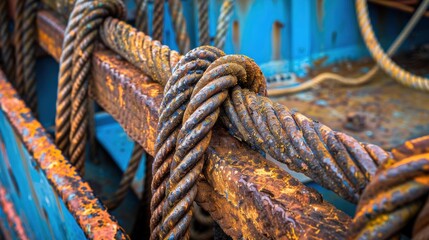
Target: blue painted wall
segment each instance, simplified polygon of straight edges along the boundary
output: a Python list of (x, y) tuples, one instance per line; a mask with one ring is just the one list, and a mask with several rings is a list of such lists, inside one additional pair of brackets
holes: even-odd
[[(235, 0), (235, 7), (234, 12), (227, 36), (225, 52), (230, 54), (234, 53), (247, 55), (253, 58), (260, 66), (267, 77), (277, 73), (294, 72), (300, 75), (306, 75), (306, 68), (313, 66), (314, 60), (324, 65), (344, 60), (354, 60), (370, 56), (360, 36), (353, 0)], [(411, 16), (410, 14), (380, 6), (369, 4), (371, 18), (378, 37), (385, 48), (389, 46)], [(182, 0), (192, 47), (196, 47), (198, 43), (197, 37), (198, 33), (196, 0)], [(402, 50), (409, 50), (429, 41), (429, 29), (425, 27), (429, 23), (429, 19), (422, 19), (415, 30), (403, 45)], [(210, 0), (209, 12), (210, 30), (210, 36), (215, 37), (217, 20), (223, 0)], [(164, 43), (177, 50), (171, 20), (167, 14), (165, 21), (165, 35)], [(128, 1), (131, 18), (134, 14), (135, 8), (131, 0)], [(151, 13), (152, 5), (148, 6)], [(168, 12), (167, 6), (164, 11)]]

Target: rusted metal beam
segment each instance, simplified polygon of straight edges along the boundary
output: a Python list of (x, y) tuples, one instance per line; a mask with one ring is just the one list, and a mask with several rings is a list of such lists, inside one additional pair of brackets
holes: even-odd
[[(206, 154), (207, 158), (204, 174), (199, 184), (201, 190), (198, 194), (198, 200), (205, 210), (209, 211), (219, 224), (227, 233), (235, 238), (296, 238), (300, 237), (313, 239), (344, 238), (346, 229), (350, 222), (350, 218), (345, 214), (324, 201), (318, 193), (302, 184), (276, 165), (269, 162), (259, 154), (229, 135), (220, 125), (215, 131), (213, 139)], [(90, 89), (91, 96), (117, 120), (131, 137), (142, 145), (149, 154), (153, 155), (159, 107), (162, 99), (163, 88), (158, 84), (153, 82), (134, 67), (109, 50), (101, 50), (93, 54), (92, 79)], [(57, 60), (61, 51), (61, 39), (64, 27), (53, 15), (46, 11), (41, 11), (38, 16), (38, 32), (40, 45)]]
[(107, 239), (126, 239), (127, 237), (123, 230), (107, 211), (98, 199), (94, 195), (91, 188), (87, 182), (83, 181), (74, 168), (64, 157), (59, 149), (54, 145), (48, 133), (34, 117), (29, 109), (22, 100), (17, 97), (18, 95), (6, 78), (3, 72), (0, 70), (0, 107), (19, 136), (24, 145), (33, 158), (36, 163), (44, 173), (54, 189), (59, 195), (78, 223), (81, 227), (88, 238)]

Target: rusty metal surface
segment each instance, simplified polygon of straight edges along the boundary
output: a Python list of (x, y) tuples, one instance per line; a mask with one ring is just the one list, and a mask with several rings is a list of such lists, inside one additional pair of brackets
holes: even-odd
[[(61, 19), (65, 21), (66, 21), (73, 8), (74, 4), (77, 0), (41, 0), (41, 1), (44, 5), (58, 13), (59, 13)], [(14, 1), (16, 0), (11, 0)]]
[(124, 239), (128, 238), (121, 228), (94, 195), (89, 184), (83, 181), (76, 171), (63, 156), (53, 143), (49, 136), (42, 126), (32, 115), (30, 109), (25, 106), (24, 102), (16, 97), (17, 93), (7, 81), (1, 71), (0, 73), (0, 99), (1, 109), (6, 115), (18, 134), (22, 137), (22, 141), (50, 182), (59, 195), (63, 200), (67, 207), (73, 214), (88, 238)]
[[(318, 193), (309, 187), (296, 191), (296, 187), (303, 185), (294, 178), (284, 176), (285, 172), (267, 161), (254, 151), (245, 148), (244, 144), (233, 138), (224, 130), (219, 128), (214, 130), (215, 135), (207, 152), (207, 161), (204, 170), (204, 175), (209, 184), (202, 180), (198, 184), (200, 190), (197, 199), (221, 226), (224, 231), (235, 239), (262, 239), (266, 238), (281, 239), (291, 239), (295, 238), (310, 239), (345, 239), (341, 228), (347, 228), (349, 223), (348, 218), (344, 213), (340, 214), (320, 205), (323, 201)], [(343, 222), (339, 225), (335, 226), (338, 222)]]
[[(345, 87), (338, 84), (324, 84), (309, 91), (283, 97), (275, 98), (273, 100), (282, 104), (289, 106), (294, 110), (301, 112), (318, 121), (328, 123), (330, 128), (352, 135), (360, 141), (373, 143), (385, 149), (390, 149), (401, 144), (406, 140), (429, 134), (429, 125), (427, 119), (429, 119), (429, 94), (402, 86), (381, 72), (375, 76), (373, 81), (361, 86), (353, 87)], [(359, 75), (371, 67), (372, 63), (367, 62), (357, 63), (344, 62), (340, 64), (326, 68), (314, 70), (311, 74), (316, 75), (321, 72), (326, 71), (339, 72), (343, 75)], [(398, 58), (398, 62), (405, 67), (421, 74), (429, 73), (429, 68), (421, 62), (416, 64), (415, 56), (404, 55)]]
[(46, 51), (58, 62), (59, 62), (62, 50), (62, 42), (64, 37), (64, 33), (66, 25), (61, 21), (60, 21), (58, 17), (54, 12), (45, 10), (39, 10), (37, 16), (37, 22), (38, 30), (37, 32), (39, 45)]
[[(275, 103), (264, 97), (252, 92), (260, 92), (259, 89), (245, 89), (252, 86), (252, 79), (242, 87), (236, 86), (231, 91), (230, 97), (226, 98), (222, 106), (224, 113), (220, 115), (225, 125), (232, 134), (255, 148), (265, 152), (272, 156), (277, 161), (285, 163), (293, 170), (304, 173), (323, 186), (335, 192), (348, 200), (356, 202), (362, 190), (374, 174), (378, 165), (383, 163), (389, 154), (376, 145), (360, 143), (353, 138), (340, 132), (333, 131), (326, 126), (282, 105)], [(162, 109), (167, 108), (167, 116), (176, 110), (177, 116), (167, 120), (179, 124), (186, 101), (183, 97), (189, 95), (196, 78), (204, 72), (204, 67), (216, 57), (215, 51), (197, 56), (190, 56), (189, 59), (197, 59), (182, 67), (174, 68), (175, 64), (171, 62), (173, 52), (166, 46), (160, 47), (158, 41), (153, 41), (145, 35), (124, 22), (113, 19), (107, 19), (103, 27), (101, 37), (107, 46), (120, 54), (153, 79), (165, 86), (166, 99), (176, 98), (178, 104), (173, 103), (171, 110), (168, 104), (160, 105)], [(253, 68), (258, 69), (257, 65), (247, 64), (240, 64), (246, 57), (225, 56), (213, 65), (213, 76), (207, 75), (204, 81), (223, 76), (227, 77), (236, 72), (240, 77)], [(174, 83), (166, 82), (170, 75), (170, 68), (180, 72), (179, 78), (186, 74), (186, 68), (196, 74), (187, 76), (186, 82), (172, 77), (172, 81), (182, 82), (188, 89), (173, 87)], [(160, 148), (162, 154), (168, 154), (171, 148), (170, 144), (175, 145), (174, 135), (165, 144), (166, 148)], [(172, 130), (167, 126), (160, 139), (165, 138)], [(160, 161), (157, 167), (161, 166), (167, 169), (170, 163)], [(224, 88), (221, 84), (213, 87), (214, 91)], [(173, 94), (176, 88), (182, 91), (177, 97)], [(164, 169), (159, 177), (170, 175)], [(198, 98), (205, 99), (204, 94), (198, 94)], [(206, 104), (211, 107), (217, 108), (217, 104)], [(244, 66), (238, 71), (234, 68), (240, 65)], [(163, 195), (159, 195), (160, 199), (154, 202), (158, 204)], [(193, 107), (197, 108), (199, 99)], [(183, 105), (180, 109), (176, 109), (178, 105)], [(227, 85), (227, 78), (222, 82)], [(160, 119), (165, 122), (168, 117)], [(221, 93), (215, 96), (221, 97)], [(204, 58), (198, 61), (199, 57)]]
[[(123, 111), (124, 105), (126, 110), (131, 111), (140, 115), (142, 114), (141, 109), (141, 108), (136, 107), (136, 111), (132, 111), (129, 107), (134, 104), (132, 103), (128, 105), (127, 107), (125, 102), (131, 102), (130, 99), (134, 97), (131, 95), (139, 95), (139, 87), (143, 87), (144, 89), (144, 86), (138, 85), (129, 85), (128, 87), (132, 89), (127, 89), (127, 87), (122, 87), (125, 86), (127, 81), (133, 81), (124, 77), (124, 74), (128, 74), (130, 73), (126, 71), (122, 71), (122, 69), (127, 69), (127, 68), (126, 64), (118, 64), (120, 68), (114, 68), (118, 66), (107, 66), (106, 62), (109, 62), (110, 58), (108, 58), (103, 61), (99, 61), (99, 66), (94, 67), (97, 68), (102, 68), (108, 73), (104, 75), (107, 76), (112, 76), (111, 83), (105, 83), (105, 78), (100, 79), (96, 79), (95, 82), (93, 89), (92, 88), (93, 94), (98, 101), (105, 101), (105, 108), (109, 110), (112, 114), (116, 114), (116, 116), (117, 120), (123, 124), (129, 124), (127, 125), (133, 124), (138, 125), (141, 123), (131, 123), (135, 120), (127, 118), (127, 117), (131, 117), (129, 113), (128, 116), (123, 116), (120, 112), (125, 113), (125, 109)], [(221, 182), (225, 184), (234, 184), (234, 186), (230, 186), (226, 186), (224, 190), (228, 191), (228, 187), (232, 189), (236, 187), (237, 183), (236, 181), (224, 181), (226, 180), (221, 181), (221, 180), (214, 177), (212, 176), (218, 172), (220, 172), (224, 169), (219, 169), (215, 168), (217, 169), (212, 171), (206, 177), (208, 178), (210, 183), (210, 177), (213, 177), (215, 183), (209, 184), (213, 186)], [(254, 220), (259, 218), (256, 216), (266, 216), (266, 212), (258, 212), (258, 214), (254, 215), (251, 220), (255, 222), (255, 229), (259, 229), (256, 231), (252, 231), (252, 229), (246, 231), (245, 233), (252, 234), (251, 236), (257, 237), (260, 232), (259, 230), (261, 222), (260, 218), (258, 222)], [(391, 222), (386, 223), (389, 225), (384, 225), (382, 224), (377, 227), (377, 231), (383, 231), (383, 229), (387, 226), (395, 226), (403, 224), (405, 220), (403, 219), (407, 219), (406, 216), (401, 213), (399, 213), (400, 218), (400, 221), (395, 220), (395, 214), (391, 220), (393, 221)], [(295, 117), (295, 121), (299, 122), (299, 126), (304, 126), (304, 131), (306, 131), (305, 127), (306, 128), (308, 127), (307, 131), (309, 131), (314, 127), (305, 117), (291, 114), (294, 119)], [(347, 121), (352, 123), (353, 124), (358, 121), (358, 128), (362, 127), (361, 126), (361, 122), (362, 118), (358, 116), (360, 115), (359, 114), (355, 115), (356, 114), (350, 114), (347, 119)], [(371, 157), (372, 158), (378, 154), (381, 153), (381, 155), (385, 154), (381, 151), (382, 152), (378, 151), (381, 149), (369, 149), (369, 151), (368, 148), (366, 150)], [(255, 171), (257, 168), (260, 172), (262, 166), (258, 166), (260, 167), (253, 169), (253, 170), (250, 175), (251, 176), (244, 176), (247, 177), (260, 177), (261, 172), (256, 173), (255, 175)], [(414, 205), (406, 210), (408, 211), (413, 209), (416, 211), (418, 207), (414, 201), (416, 199), (412, 199), (410, 200), (408, 199), (406, 194), (404, 192), (405, 199), (411, 201)], [(243, 157), (241, 156), (240, 156), (240, 161), (237, 161), (229, 162), (228, 161), (227, 168), (231, 168), (235, 165), (233, 164), (242, 163), (241, 159)], [(344, 144), (347, 144), (351, 143), (352, 148), (350, 149), (356, 149), (353, 147), (357, 147), (358, 142), (354, 143), (353, 142), (353, 141), (346, 140), (342, 140)], [(395, 172), (396, 171), (395, 167), (401, 168), (401, 167), (403, 163), (399, 162), (397, 165), (393, 165), (392, 169), (388, 169), (385, 171), (391, 171)], [(315, 141), (313, 137), (308, 137), (310, 135), (306, 134), (304, 135), (308, 135), (306, 140), (304, 140), (312, 144), (316, 142), (313, 141)], [(371, 194), (366, 192), (365, 192), (363, 196), (364, 196), (363, 200), (367, 199), (368, 202), (371, 197)], [(239, 170), (235, 169), (238, 173), (235, 173), (241, 176), (245, 173), (244, 169), (239, 168)], [(291, 233), (294, 234), (298, 234), (293, 236), (302, 236), (307, 232), (305, 231), (297, 233), (295, 232)], [(329, 133), (330, 129), (323, 129), (323, 124), (321, 127), (322, 129), (316, 130), (319, 131), (327, 131), (324, 133)], [(365, 175), (369, 175), (369, 176), (375, 172), (371, 170), (373, 168), (371, 168), (366, 170), (366, 171), (370, 170), (367, 174), (366, 172)], [(288, 180), (293, 178), (290, 177), (286, 179), (283, 175), (282, 177), (282, 181), (286, 181), (287, 183), (291, 182)], [(222, 192), (218, 192), (218, 189), (222, 187), (220, 186), (219, 185), (217, 189), (216, 187), (213, 188), (216, 193), (222, 195)], [(407, 191), (411, 191), (413, 190), (412, 186), (406, 186), (408, 187), (403, 190)], [(378, 180), (374, 182), (372, 182), (370, 186), (378, 186), (379, 182), (377, 182)], [(252, 199), (252, 204), (255, 204), (255, 199), (258, 198), (252, 195), (250, 198)], [(233, 216), (233, 208), (228, 208), (228, 213)], [(228, 229), (228, 224), (226, 223), (221, 224), (221, 225), (224, 229)], [(289, 205), (285, 207), (289, 207), (296, 206), (290, 200), (289, 202), (287, 202), (291, 205)], [(226, 208), (224, 209), (218, 209), (212, 210), (213, 214), (218, 210), (220, 211), (225, 211)], [(270, 236), (275, 236), (276, 232), (271, 232), (267, 235)], [(296, 188), (296, 184), (294, 183), (290, 185), (295, 186), (292, 188), (295, 192)], [(301, 198), (295, 196), (295, 199), (300, 200), (298, 201), (303, 202), (303, 199), (299, 199)], [(101, 82), (102, 86), (95, 86), (97, 82)], [(258, 194), (262, 194), (266, 192), (260, 191), (255, 191)], [(265, 180), (262, 185), (264, 186), (267, 185), (267, 181)], [(215, 134), (220, 134), (222, 130), (218, 130)], [(219, 198), (217, 203), (222, 202), (222, 198)], [(329, 138), (329, 134), (328, 134), (324, 137), (324, 141), (326, 141), (325, 137)], [(110, 99), (117, 99), (113, 102), (110, 102), (109, 103)], [(135, 132), (136, 128), (132, 129), (128, 131)], [(224, 154), (222, 159), (220, 160), (226, 160), (224, 156), (226, 155)], [(275, 187), (279, 187), (277, 185), (273, 187), (277, 190), (280, 190)], [(296, 231), (296, 229), (291, 227), (292, 231)], [(137, 134), (142, 134), (141, 129)], [(426, 185), (426, 180), (423, 180), (424, 185)], [(427, 191), (425, 187), (422, 191), (422, 192)], [(249, 226), (251, 226), (248, 221), (250, 220), (247, 220), (248, 227)], [(98, 94), (98, 100), (97, 97), (97, 91), (101, 91)], [(355, 153), (362, 157), (361, 153)], [(214, 194), (211, 196), (214, 200), (215, 198)], [(320, 127), (317, 122), (313, 124), (315, 124), (319, 127)], [(238, 218), (243, 217), (240, 213)], [(145, 130), (145, 126), (139, 126), (144, 128), (142, 130)], [(317, 149), (316, 153), (314, 154), (319, 154), (321, 153), (317, 153), (317, 151), (321, 151)], [(311, 197), (310, 194), (305, 196), (306, 197)], [(367, 147), (369, 145), (363, 145), (363, 147)], [(378, 161), (377, 157), (375, 157), (375, 161)], [(265, 174), (261, 179), (265, 179)], [(317, 213), (324, 212), (318, 210)], [(339, 226), (333, 226), (333, 228), (337, 228)], [(422, 163), (422, 164), (426, 165), (427, 163), (426, 162)], [(229, 195), (228, 197), (228, 202), (230, 202)], [(225, 149), (229, 149), (230, 146), (229, 147), (225, 147)], [(234, 190), (234, 193), (237, 193), (237, 190)], [(337, 221), (338, 221), (338, 218), (333, 218)], [(279, 227), (275, 227), (275, 229), (280, 229)], [(392, 232), (388, 232), (387, 234), (392, 234)], [(380, 163), (381, 162), (376, 162), (376, 165)], [(407, 174), (407, 172), (403, 173), (399, 173), (402, 174)], [(272, 219), (268, 219), (271, 220), (270, 224), (272, 224)], [(150, 124), (154, 124), (153, 120)], [(272, 172), (271, 168), (268, 168), (271, 170), (268, 172)], [(369, 196), (369, 198), (365, 198), (365, 196)], [(401, 196), (399, 201), (401, 200), (403, 196)], [(413, 215), (408, 212), (407, 213), (409, 215)], [(295, 220), (297, 220), (296, 215), (294, 219)], [(130, 70), (133, 67), (129, 66)], [(222, 176), (223, 177), (225, 176), (225, 172)], [(278, 201), (278, 198), (272, 198), (275, 199)], [(211, 159), (207, 161), (214, 161)], [(409, 169), (409, 171), (414, 171), (411, 169)], [(306, 221), (300, 218), (298, 219), (301, 220)], [(102, 74), (97, 74), (97, 76), (101, 75)], [(229, 146), (232, 143), (230, 142), (229, 142)], [(387, 195), (391, 194), (392, 193), (387, 193)], [(265, 161), (263, 164), (267, 164)], [(374, 187), (375, 190), (378, 187)], [(295, 214), (298, 211), (294, 211)], [(286, 216), (286, 219), (290, 218)], [(359, 221), (359, 218), (357, 218), (357, 221)], [(251, 104), (252, 100), (251, 102), (247, 104)], [(275, 111), (280, 111), (276, 109)], [(396, 230), (398, 228), (395, 228), (395, 232)], [(118, 107), (118, 103), (119, 101), (119, 105)], [(255, 111), (257, 112), (257, 108)], [(335, 145), (334, 143), (334, 147), (335, 149)], [(274, 176), (270, 176), (269, 178)], [(283, 187), (287, 188), (287, 186)], [(239, 202), (240, 204), (243, 202)], [(235, 223), (233, 224), (237, 224), (239, 223)], [(311, 232), (311, 230), (307, 231)], [(226, 137), (222, 138), (225, 139)], [(401, 171), (398, 172), (402, 172), (402, 169)], [(241, 186), (239, 183), (238, 185)], [(340, 214), (339, 212), (337, 215)], [(111, 86), (108, 85), (111, 84)], [(108, 94), (105, 93), (108, 92)], [(124, 127), (127, 128), (127, 126)], [(252, 157), (255, 158), (255, 156)], [(246, 187), (249, 188), (249, 186)], [(300, 209), (300, 207), (297, 208)], [(242, 134), (244, 133), (239, 133)], [(249, 151), (248, 149), (247, 152)], [(225, 214), (224, 212), (222, 213)], [(283, 215), (282, 216), (284, 219)]]
[[(133, 138), (143, 145), (148, 153), (154, 154), (154, 147), (158, 109), (161, 103), (161, 97), (162, 87), (146, 78), (134, 67), (120, 59), (112, 53), (107, 51), (102, 51), (95, 54), (93, 69), (95, 78), (91, 89), (91, 94), (101, 106), (105, 107), (120, 123)], [(217, 178), (230, 173), (239, 174), (244, 180), (248, 178), (260, 169), (277, 172), (279, 181), (272, 185), (271, 175), (265, 174), (253, 176), (261, 181), (257, 184), (260, 189), (271, 185), (273, 194), (279, 193), (284, 189), (289, 189), (288, 192), (298, 194), (301, 190), (294, 190), (294, 186), (285, 187), (286, 182), (292, 177), (276, 166), (266, 163), (258, 153), (250, 150), (223, 131), (215, 131), (213, 139), (225, 139), (220, 146), (216, 146), (216, 149), (224, 149), (222, 153), (210, 155), (207, 161), (213, 161), (213, 168), (205, 171), (210, 175), (218, 172), (217, 177), (212, 177), (216, 184), (222, 185), (224, 180)], [(288, 201), (283, 201), (284, 195), (270, 197), (270, 193), (261, 193), (259, 197), (265, 201), (282, 201), (285, 205), (279, 205), (279, 210), (274, 207), (267, 210), (253, 206), (260, 216), (270, 215), (274, 218), (284, 219), (282, 215), (276, 214), (277, 210), (285, 211), (294, 204)], [(251, 180), (249, 184), (242, 186), (243, 191), (237, 194), (237, 198), (244, 199), (252, 205), (254, 195), (250, 196), (248, 192), (255, 191), (247, 188), (254, 186)], [(338, 215), (341, 220), (336, 223), (349, 221), (345, 215), (324, 202), (319, 208), (328, 208), (332, 217)], [(239, 161), (248, 162), (255, 158), (256, 164), (249, 167), (247, 174), (243, 175), (239, 167), (232, 167)], [(236, 153), (235, 158), (225, 158), (223, 154), (228, 151), (232, 143), (238, 143)], [(218, 188), (215, 193), (225, 197), (225, 192), (234, 192), (233, 186), (223, 186)], [(269, 231), (269, 236), (274, 236), (273, 229), (286, 229), (281, 220), (277, 220)], [(221, 209), (223, 204), (217, 203), (209, 198), (205, 200), (211, 205), (216, 205)], [(303, 187), (302, 192), (312, 192), (311, 188), (306, 188), (296, 180), (297, 187)], [(334, 225), (335, 219), (331, 221), (324, 230), (330, 232), (334, 227), (328, 225)], [(257, 231), (249, 232), (249, 236), (257, 236)], [(229, 211), (220, 209), (215, 209), (225, 214)], [(304, 205), (298, 205), (296, 209), (305, 208)], [(341, 235), (342, 230), (337, 229), (335, 232)], [(326, 232), (320, 231), (320, 237), (324, 236)], [(253, 219), (258, 226), (260, 219)], [(302, 199), (296, 198), (297, 203), (302, 202)], [(303, 230), (294, 234), (304, 234)], [(217, 161), (223, 161), (222, 165), (217, 164)], [(244, 213), (236, 212), (235, 214), (239, 216)], [(286, 231), (294, 232), (292, 227)], [(310, 235), (318, 234), (311, 231)], [(302, 220), (296, 220), (297, 225)], [(300, 216), (301, 215), (296, 213), (295, 217)], [(226, 227), (222, 222), (221, 227)], [(346, 226), (341, 224), (341, 229)], [(128, 111), (132, 108), (136, 111)]]

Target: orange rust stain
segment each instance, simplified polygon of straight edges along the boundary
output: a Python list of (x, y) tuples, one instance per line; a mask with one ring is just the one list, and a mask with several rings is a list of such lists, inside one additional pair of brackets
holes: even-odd
[(123, 107), (125, 106), (124, 97), (124, 92), (122, 87), (118, 87), (119, 99), (119, 104), (122, 108)]
[(29, 152), (32, 153), (35, 160), (43, 171), (53, 187), (61, 197), (70, 211), (74, 216), (88, 238), (95, 239), (127, 239), (128, 237), (118, 224), (94, 195), (89, 184), (83, 181), (74, 168), (55, 146), (43, 127), (32, 115), (30, 110), (25, 106), (24, 102), (16, 97), (17, 93), (6, 80), (2, 72), (0, 70), (0, 101), (1, 109), (5, 114), (18, 133)]
[(56, 58), (60, 56), (61, 54), (61, 49), (59, 49), (56, 47), (55, 40), (50, 37), (50, 36), (45, 33), (47, 32), (39, 31), (38, 30), (38, 35), (39, 43), (42, 44), (45, 49)]

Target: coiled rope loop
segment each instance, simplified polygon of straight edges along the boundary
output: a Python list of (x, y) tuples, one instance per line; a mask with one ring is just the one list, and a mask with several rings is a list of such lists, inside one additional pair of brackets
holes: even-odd
[[(155, 173), (153, 184), (154, 196), (162, 196), (165, 191), (165, 197), (154, 198), (152, 203), (153, 209), (152, 234), (162, 239), (170, 236), (188, 238), (190, 222), (192, 215), (192, 205), (197, 192), (196, 183), (204, 165), (203, 155), (208, 146), (211, 139), (211, 130), (219, 117), (220, 107), (228, 96), (228, 90), (238, 84), (261, 94), (265, 93), (265, 81), (259, 68), (251, 59), (244, 56), (235, 55), (225, 56), (223, 52), (213, 47), (206, 46), (195, 49), (186, 54), (177, 65), (165, 88), (158, 125), (158, 137), (155, 145), (157, 152), (155, 159), (153, 172)], [(161, 211), (163, 219), (158, 227), (159, 220)]]
[(121, 0), (98, 0), (94, 1), (84, 0), (80, 0), (76, 2), (67, 25), (60, 62), (60, 68), (57, 103), (56, 126), (56, 144), (62, 149), (64, 153), (69, 155), (71, 163), (75, 165), (78, 170), (83, 174), (88, 118), (87, 120), (88, 104), (88, 81), (91, 64), (90, 59), (97, 42), (99, 28), (107, 16), (114, 16), (120, 18), (125, 18), (125, 8)]
[[(395, 233), (401, 229), (403, 223), (413, 218), (416, 214), (411, 214), (398, 225), (395, 220), (387, 225), (375, 225), (373, 220), (388, 216), (371, 213), (368, 218), (362, 211), (370, 210), (365, 205), (382, 201), (386, 202), (389, 214), (395, 210), (394, 206), (402, 207), (399, 200), (404, 199), (403, 203), (411, 205), (416, 201), (421, 201), (425, 198), (423, 182), (425, 172), (416, 173), (412, 178), (405, 166), (417, 160), (416, 166), (425, 166), (421, 156), (413, 160), (406, 159), (429, 151), (427, 147), (421, 151), (406, 155), (393, 151), (393, 155), (374, 145), (360, 142), (343, 133), (334, 131), (322, 124), (290, 110), (281, 104), (273, 103), (263, 95), (264, 84), (258, 68), (248, 58), (241, 56), (224, 56), (223, 52), (213, 47), (203, 47), (192, 50), (183, 57), (147, 37), (121, 21), (110, 19), (103, 24), (102, 38), (104, 43), (139, 68), (146, 74), (165, 86), (156, 145), (157, 154), (153, 167), (154, 176), (152, 188), (153, 196), (151, 205), (152, 215), (151, 223), (152, 239), (172, 237), (177, 238), (187, 237), (192, 210), (192, 202), (197, 192), (195, 183), (203, 166), (203, 154), (209, 142), (212, 127), (219, 116), (229, 132), (253, 147), (270, 155), (276, 160), (287, 164), (291, 169), (305, 174), (321, 185), (332, 190), (350, 201), (357, 202), (362, 197), (351, 235), (357, 238), (364, 236), (368, 228), (381, 232), (387, 229)], [(384, 170), (388, 175), (396, 171), (403, 173), (399, 178), (405, 183), (418, 178), (420, 184), (408, 183), (404, 185), (400, 182), (384, 184), (382, 175)], [(416, 231), (420, 235), (427, 230), (425, 217), (429, 211), (427, 205), (415, 226)], [(376, 197), (394, 195), (396, 186), (401, 186), (403, 197), (392, 197), (393, 204)], [(364, 191), (369, 183), (369, 189), (378, 190), (377, 194)], [(257, 79), (255, 83), (248, 79)]]
[[(287, 164), (291, 169), (305, 174), (323, 186), (334, 191), (344, 198), (356, 203), (359, 195), (375, 173), (377, 168), (389, 157), (388, 153), (379, 147), (371, 144), (361, 143), (346, 134), (334, 131), (322, 124), (312, 120), (298, 113), (292, 112), (284, 106), (271, 101), (238, 86), (233, 89), (223, 105), (225, 114), (221, 114), (221, 119), (232, 134), (241, 139), (253, 147), (269, 154), (276, 160)], [(171, 88), (167, 81), (174, 67), (181, 56), (142, 33), (137, 31), (123, 22), (110, 18), (103, 26), (101, 36), (104, 43), (109, 47), (139, 68), (146, 74), (156, 81), (165, 86), (165, 94)], [(214, 54), (220, 56), (220, 51), (210, 47), (212, 53), (197, 60), (195, 64), (206, 65), (207, 61), (215, 61), (204, 57), (210, 57)], [(190, 95), (193, 90), (188, 90)], [(204, 70), (200, 69), (199, 73)]]

